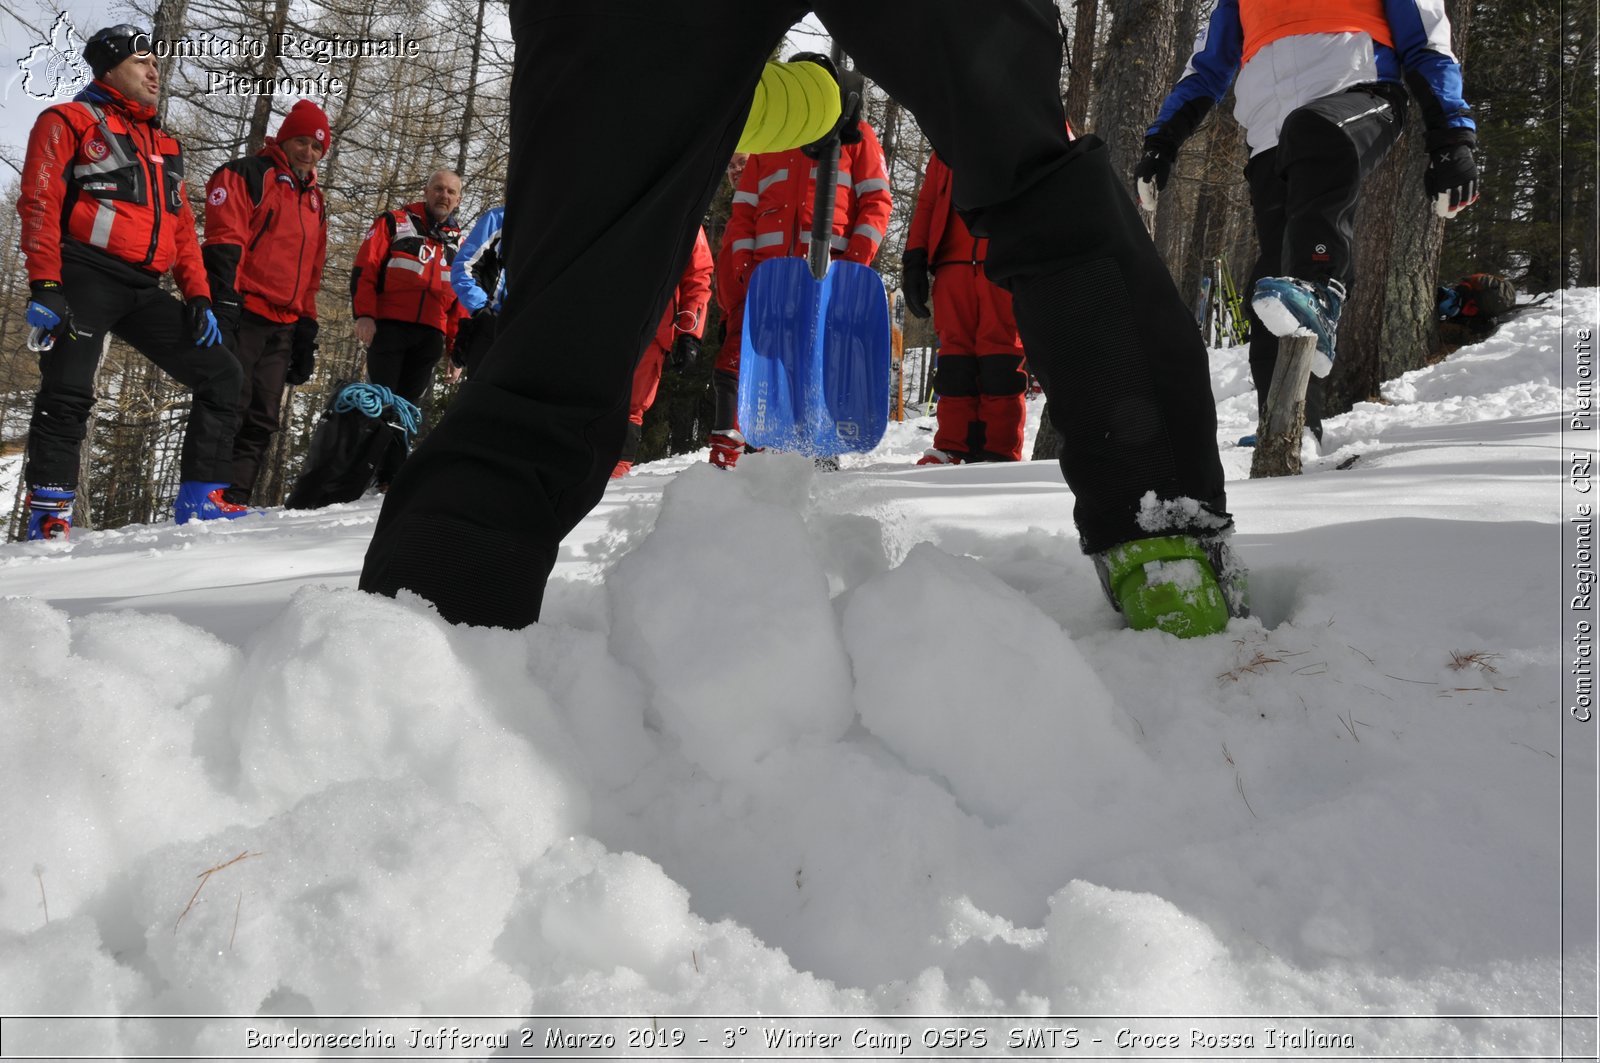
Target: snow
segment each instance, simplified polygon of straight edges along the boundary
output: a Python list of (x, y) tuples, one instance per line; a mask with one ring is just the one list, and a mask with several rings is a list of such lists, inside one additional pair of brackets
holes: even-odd
[[(8, 1053), (248, 1057), (245, 1028), (286, 1039), (381, 1026), (407, 1044), (405, 1030), (458, 1026), (485, 1039), (421, 1057), (516, 1056), (523, 1028), (542, 1054), (549, 1028), (623, 1036), (627, 1016), (658, 1016), (703, 1057), (759, 1056), (780, 1029), (843, 1037), (825, 1056), (954, 1054), (1004, 1049), (1013, 1029), (1069, 1028), (1097, 1058), (1284, 1055), (1348, 1035), (1353, 1056), (1474, 1056), (1594, 1054), (1593, 1026), (1550, 1018), (1595, 1009), (1595, 732), (1566, 713), (1565, 417), (1577, 396), (1561, 387), (1573, 323), (1595, 322), (1598, 293), (1577, 289), (1332, 420), (1299, 478), (1251, 481), (1237, 438), (1255, 427), (1243, 349), (1212, 352), (1220, 440), (1256, 615), (1216, 637), (1186, 641), (1123, 629), (1075, 542), (1069, 495), (1052, 463), (916, 468), (932, 422), (895, 424), (881, 448), (825, 475), (795, 456), (755, 454), (726, 474), (695, 454), (650, 464), (617, 484), (563, 547), (540, 624), (519, 633), (449, 627), (418, 599), (380, 600), (353, 589), (378, 501), (224, 523), (79, 533), (69, 544), (0, 545), (0, 1012), (6, 1019)], [(90, 1015), (233, 1016), (237, 1019), (96, 1023)], [(0, 463), (1, 498), (19, 474), (15, 458)]]

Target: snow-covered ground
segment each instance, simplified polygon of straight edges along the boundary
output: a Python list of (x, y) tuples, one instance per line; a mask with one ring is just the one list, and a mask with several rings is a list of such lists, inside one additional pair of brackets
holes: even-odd
[[(882, 447), (828, 476), (797, 457), (756, 454), (725, 475), (694, 455), (652, 464), (616, 485), (563, 549), (541, 624), (517, 633), (444, 626), (421, 601), (372, 598), (353, 590), (378, 502), (210, 525), (138, 527), (0, 548), (0, 1010), (4, 1023), (4, 1055), (264, 1058), (351, 1054), (316, 1037), (356, 1036), (369, 1058), (475, 1058), (493, 1055), (878, 1058), (1010, 1054), (1099, 1059), (1224, 1057), (1593, 1058), (1595, 1002), (1595, 732), (1567, 713), (1571, 573), (1564, 568), (1563, 368), (1575, 323), (1595, 323), (1597, 293), (1577, 290), (1335, 420), (1302, 477), (1252, 482), (1237, 438), (1255, 427), (1243, 350), (1214, 352), (1214, 376), (1238, 551), (1250, 567), (1255, 616), (1200, 641), (1124, 630), (1074, 543), (1070, 498), (1053, 463), (918, 469), (930, 421), (895, 425)], [(236, 1019), (95, 1021), (89, 1015), (218, 1015)], [(616, 1047), (575, 1047), (583, 1034), (616, 1037)], [(0, 498), (18, 473), (14, 458), (0, 466)]]

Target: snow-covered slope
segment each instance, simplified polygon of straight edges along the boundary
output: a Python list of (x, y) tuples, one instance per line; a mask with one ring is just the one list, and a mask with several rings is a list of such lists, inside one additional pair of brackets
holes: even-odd
[[(353, 590), (378, 501), (217, 525), (141, 527), (0, 548), (0, 1014), (10, 1015), (213, 1014), (269, 1018), (120, 1024), (64, 1019), (5, 1024), (7, 1052), (238, 1056), (248, 1033), (302, 1036), (384, 1027), (403, 1056), (410, 1027), (461, 1026), (451, 1058), (470, 1058), (523, 1029), (545, 1055), (549, 1028), (616, 1035), (620, 1055), (635, 1021), (524, 1016), (659, 1015), (671, 1055), (761, 1055), (774, 1024), (843, 1039), (824, 1055), (953, 1055), (923, 1031), (961, 1027), (967, 1051), (1002, 1051), (1018, 1030), (1074, 1029), (1085, 1057), (1315, 1054), (1500, 1057), (1560, 1052), (1563, 1012), (1594, 1008), (1593, 833), (1562, 839), (1563, 809), (1595, 789), (1594, 730), (1571, 722), (1563, 706), (1562, 319), (1594, 320), (1597, 293), (1578, 290), (1335, 420), (1302, 478), (1248, 481), (1249, 453), (1232, 444), (1255, 420), (1243, 350), (1214, 352), (1214, 376), (1239, 554), (1249, 564), (1256, 616), (1200, 641), (1123, 630), (1074, 541), (1070, 497), (1053, 463), (918, 469), (929, 422), (896, 425), (881, 448), (830, 476), (789, 455), (753, 455), (728, 475), (691, 456), (652, 464), (616, 485), (563, 549), (541, 624), (520, 633), (447, 627), (419, 600), (385, 601)], [(1063, 1056), (1064, 1034), (1038, 1035), (1034, 1051)], [(413, 1023), (417, 1014), (505, 1017)]]

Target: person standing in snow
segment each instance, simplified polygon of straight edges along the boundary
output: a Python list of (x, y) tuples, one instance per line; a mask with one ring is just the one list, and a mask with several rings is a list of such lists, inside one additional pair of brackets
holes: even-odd
[(451, 283), (462, 308), (469, 316), (458, 324), (456, 339), (451, 349), (451, 361), (454, 371), (465, 370), (469, 377), (493, 343), (498, 319), (506, 294), (506, 279), (503, 268), (500, 245), (504, 222), (504, 206), (500, 205), (483, 212), (468, 232), (451, 266)]
[(1026, 394), (1029, 378), (1009, 294), (982, 274), (988, 241), (973, 235), (956, 212), (951, 195), (953, 180), (950, 170), (934, 151), (930, 156), (910, 224), (902, 260), (902, 282), (907, 311), (920, 318), (930, 317), (930, 279), (932, 283), (932, 314), (939, 341), (934, 387), (939, 395), (936, 411), (937, 427), (932, 447), (918, 460), (919, 465), (1021, 460), (1026, 416)]
[[(723, 241), (726, 254), (717, 278), (719, 304), (727, 327), (713, 373), (714, 410), (709, 460), (720, 468), (732, 468), (747, 447), (736, 417), (744, 306), (751, 274), (759, 263), (777, 257), (805, 257), (809, 253), (817, 167), (815, 153), (808, 147), (751, 155), (740, 172)], [(841, 140), (834, 211), (832, 258), (870, 266), (884, 237), (892, 211), (892, 200), (881, 147), (872, 126), (861, 120)], [(799, 53), (788, 61), (818, 64), (839, 80), (831, 60), (817, 53)]]
[(611, 474), (612, 479), (622, 478), (631, 470), (641, 441), (643, 417), (655, 400), (664, 364), (681, 373), (690, 370), (699, 358), (705, 325), (705, 312), (711, 296), (713, 261), (703, 227), (698, 231), (689, 264), (682, 275), (654, 336), (644, 352), (634, 374), (627, 432), (621, 454)]
[[(1422, 109), (1429, 161), (1424, 183), (1436, 214), (1450, 219), (1478, 198), (1475, 126), (1462, 92), (1444, 0), (1332, 0), (1314, 5), (1282, 0), (1222, 0), (1215, 7), (1182, 76), (1146, 133), (1144, 154), (1134, 173), (1141, 200), (1149, 210), (1168, 180), (1180, 147), (1232, 85), (1236, 112), (1252, 152), (1245, 170), (1261, 252), (1252, 273), (1250, 363), (1260, 409), (1264, 408), (1277, 355), (1277, 338), (1308, 330), (1318, 339), (1313, 374), (1324, 378), (1332, 368), (1340, 312), (1355, 275), (1351, 249), (1355, 211), (1362, 183), (1393, 146), (1404, 125), (1408, 84)], [(1306, 424), (1320, 439), (1321, 385), (1313, 381), (1307, 395)]]
[(222, 495), (231, 505), (248, 506), (271, 438), (278, 428), (284, 386), (304, 384), (314, 372), (318, 330), (316, 298), (321, 282), (327, 243), (325, 200), (316, 181), (316, 166), (332, 142), (328, 117), (314, 101), (296, 102), (263, 148), (253, 157), (231, 161), (216, 169), (208, 183), (203, 256), (224, 341), (240, 361), (244, 379), (240, 402), (241, 423), (233, 444), (231, 484)]
[[(149, 32), (125, 23), (95, 32), (83, 50), (95, 80), (71, 101), (47, 108), (30, 132), (17, 203), (30, 290), (26, 319), (40, 352), (40, 380), (28, 436), (25, 478), (28, 488), (28, 539), (67, 538), (79, 479), (79, 455), (95, 400), (95, 378), (109, 333), (120, 337), (194, 393), (183, 442), (175, 514), (178, 522), (244, 516), (248, 510), (225, 501), (242, 375), (238, 361), (222, 342), (185, 186), (183, 149), (155, 117), (161, 79)], [(162, 291), (161, 277), (171, 271), (184, 300)]]
[[(463, 309), (452, 286), (451, 270), (461, 236), (454, 210), (461, 200), (462, 180), (455, 172), (439, 168), (430, 177), (420, 201), (386, 212), (374, 220), (357, 254), (350, 282), (357, 338), (367, 349), (368, 380), (417, 405), (428, 390), (435, 367), (452, 344)], [(376, 475), (380, 489), (385, 489), (406, 455), (398, 441), (388, 452)]]
[[(1083, 551), (1092, 556), (1111, 601), (1132, 626), (1194, 636), (1220, 631), (1243, 605), (1226, 541), (1230, 529), (1205, 347), (1191, 317), (1097, 137), (1070, 138), (1059, 94), (1060, 51), (1055, 5), (1046, 0), (793, 0), (589, 0), (565, 5), (517, 4), (509, 9), (516, 51), (508, 183), (510, 202), (541, 205), (508, 215), (503, 247), (517, 286), (490, 358), (402, 470), (385, 500), (359, 582), (370, 593), (420, 593), (450, 622), (517, 628), (536, 622), (561, 541), (599, 500), (624, 441), (632, 373), (690, 256), (698, 227), (734, 150), (776, 151), (816, 141), (840, 120), (839, 92), (818, 92), (810, 72), (766, 60), (789, 27), (813, 9), (863, 71), (908, 108), (955, 174), (952, 197), (975, 234), (989, 238), (986, 274), (1011, 292), (1019, 330), (1063, 438), (1061, 459)], [(570, 170), (549, 164), (549, 146), (569, 139), (573, 128), (609, 131), (589, 142), (581, 209), (553, 209), (572, 197)], [(551, 322), (576, 318), (590, 329), (582, 359), (546, 343)]]

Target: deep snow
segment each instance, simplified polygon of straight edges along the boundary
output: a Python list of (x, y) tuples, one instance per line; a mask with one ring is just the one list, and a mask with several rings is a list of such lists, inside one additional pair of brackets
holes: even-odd
[[(773, 1016), (881, 1016), (783, 1021), (796, 1029), (840, 1032), (842, 1056), (956, 1054), (921, 1042), (925, 1028), (982, 1030), (991, 1055), (1019, 1029), (1079, 1028), (1077, 1049), (1035, 1049), (1062, 1058), (1321, 1055), (1594, 1058), (1594, 1007), (1595, 726), (1572, 722), (1564, 703), (1562, 511), (1565, 328), (1596, 319), (1596, 292), (1581, 289), (1440, 364), (1386, 385), (1385, 399), (1333, 420), (1301, 478), (1248, 481), (1249, 453), (1232, 444), (1255, 420), (1243, 349), (1213, 352), (1220, 438), (1256, 615), (1201, 641), (1123, 630), (1071, 534), (1071, 499), (1053, 463), (918, 469), (929, 420), (894, 426), (882, 447), (829, 476), (788, 455), (755, 455), (723, 474), (693, 455), (652, 464), (615, 485), (563, 549), (541, 624), (520, 632), (450, 628), (415, 598), (394, 603), (353, 590), (378, 501), (214, 525), (137, 527), (0, 550), (0, 1015), (269, 1015), (203, 1022), (5, 1021), (4, 1054), (268, 1058), (287, 1049), (246, 1049), (246, 1027), (272, 1033), (458, 1027), (491, 1037), (527, 1026), (541, 1047), (550, 1027), (622, 1034), (637, 1022), (524, 1016), (653, 1016), (688, 1039), (660, 1056), (759, 1056)], [(1178, 1049), (1119, 1046), (1117, 1032), (1180, 1037)], [(1210, 1050), (1203, 1037), (1252, 1038), (1253, 1048)], [(458, 1045), (420, 1058), (487, 1055)]]

